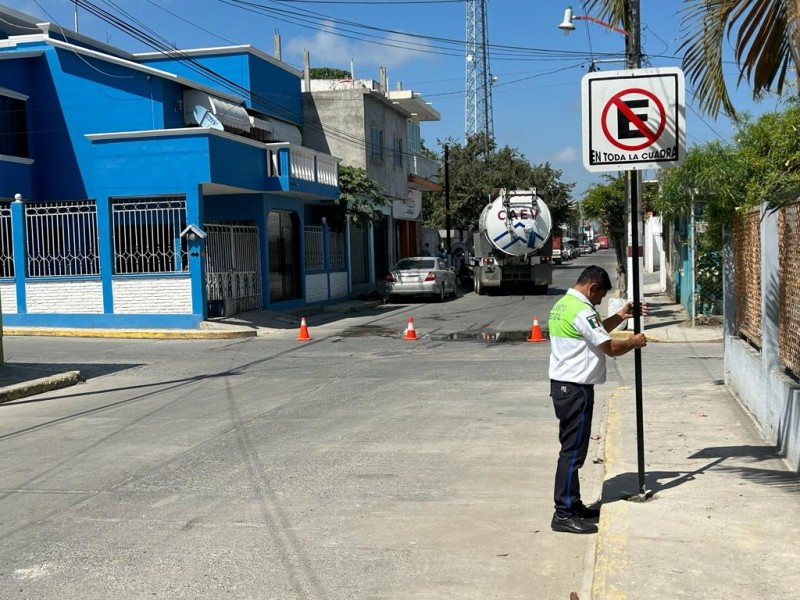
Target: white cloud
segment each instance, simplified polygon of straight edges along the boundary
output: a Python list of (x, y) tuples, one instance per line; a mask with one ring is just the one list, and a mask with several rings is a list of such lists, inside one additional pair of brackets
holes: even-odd
[(375, 39), (375, 43), (349, 39), (326, 31), (318, 31), (311, 37), (292, 37), (284, 43), (285, 55), (295, 55), (301, 58), (297, 62), (302, 63), (302, 54), (304, 49), (309, 49), (311, 67), (329, 67), (349, 69), (351, 59), (355, 61), (356, 78), (363, 76), (359, 74), (359, 67), (373, 69), (377, 66), (398, 67), (412, 61), (428, 60), (436, 55), (428, 53), (429, 45), (421, 40), (396, 34), (389, 34), (380, 39)]
[(576, 162), (579, 157), (579, 153), (578, 150), (571, 146), (567, 146), (556, 152), (553, 157), (553, 161), (559, 163), (569, 163)]

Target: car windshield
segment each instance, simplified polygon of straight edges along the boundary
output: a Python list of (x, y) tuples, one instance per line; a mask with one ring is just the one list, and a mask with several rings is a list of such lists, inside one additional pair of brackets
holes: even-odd
[(435, 266), (435, 258), (408, 258), (400, 261), (395, 265), (395, 270), (410, 270), (433, 269)]

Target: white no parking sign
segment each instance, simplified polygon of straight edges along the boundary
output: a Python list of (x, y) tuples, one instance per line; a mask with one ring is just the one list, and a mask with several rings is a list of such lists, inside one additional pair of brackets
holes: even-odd
[(589, 73), (582, 80), (583, 130), (583, 162), (587, 170), (594, 172), (648, 169), (679, 165), (685, 157), (685, 98), (683, 73), (679, 68), (665, 68)]

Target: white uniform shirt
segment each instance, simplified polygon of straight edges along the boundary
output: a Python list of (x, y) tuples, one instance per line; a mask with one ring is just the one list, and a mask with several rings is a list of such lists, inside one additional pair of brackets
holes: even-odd
[(606, 379), (606, 354), (597, 347), (612, 338), (603, 326), (599, 315), (589, 300), (575, 289), (569, 289), (564, 297), (558, 301), (551, 312), (549, 323), (551, 350), (549, 373), (550, 379), (580, 384), (603, 384)]

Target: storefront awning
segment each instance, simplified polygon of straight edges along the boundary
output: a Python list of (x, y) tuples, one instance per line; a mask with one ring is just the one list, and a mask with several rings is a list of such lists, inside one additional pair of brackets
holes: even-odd
[(289, 142), (298, 145), (302, 145), (302, 136), (299, 128), (292, 124), (276, 119), (264, 116), (262, 117), (254, 117), (250, 116), (250, 123), (252, 128), (261, 130), (267, 133), (268, 141), (275, 142)]

